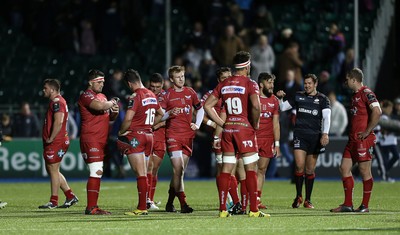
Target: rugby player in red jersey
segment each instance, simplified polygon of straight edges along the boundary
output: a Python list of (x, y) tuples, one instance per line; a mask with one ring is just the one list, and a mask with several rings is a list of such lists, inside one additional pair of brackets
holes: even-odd
[[(257, 174), (258, 148), (256, 138), (256, 131), (259, 127), (260, 112), (259, 89), (257, 83), (252, 80), (248, 77), (250, 73), (250, 53), (242, 51), (235, 54), (233, 60), (236, 70), (235, 75), (218, 84), (206, 101), (205, 106), (206, 111), (210, 118), (218, 125), (224, 128), (221, 141), (221, 146), (223, 154), (223, 164), (222, 171), (218, 179), (219, 203), (220, 217), (226, 217), (231, 216), (225, 205), (231, 178), (231, 173), (236, 163), (236, 159), (235, 154), (238, 153), (243, 160), (246, 173), (246, 186), (249, 193), (250, 201), (250, 208), (249, 217), (269, 217), (269, 215), (259, 211), (257, 204)], [(213, 108), (221, 97), (228, 118), (224, 122), (217, 114)]]
[[(183, 177), (189, 161), (189, 158), (192, 154), (193, 144), (193, 140), (195, 136), (195, 131), (198, 130), (202, 122), (204, 115), (204, 110), (200, 101), (195, 91), (191, 88), (185, 86), (185, 71), (183, 66), (173, 66), (168, 69), (168, 75), (173, 87), (169, 88), (160, 101), (161, 106), (166, 110), (167, 114), (170, 114), (166, 122), (166, 137), (167, 149), (173, 169), (173, 176), (171, 180), (168, 200), (166, 206), (166, 212), (176, 212), (173, 202), (176, 195), (179, 199), (181, 207), (181, 213), (192, 213), (193, 209), (187, 204), (184, 189)], [(193, 114), (193, 107), (196, 111), (196, 118), (194, 123), (192, 122)]]
[[(152, 210), (159, 210), (157, 203), (154, 202), (154, 198), (156, 187), (158, 180), (158, 172), (165, 154), (166, 152), (165, 126), (165, 121), (157, 123), (153, 127), (153, 137), (154, 139), (152, 152), (148, 160), (147, 172), (148, 186), (148, 190), (147, 209)], [(158, 100), (159, 100), (161, 96), (165, 94), (165, 91), (163, 90), (164, 80), (161, 74), (157, 73), (153, 73), (150, 78), (150, 84), (149, 89), (156, 95)]]
[[(129, 88), (133, 93), (128, 102), (128, 108), (123, 122), (121, 125), (118, 135), (118, 149), (127, 156), (132, 169), (136, 174), (137, 179), (138, 199), (139, 197), (137, 209), (130, 212), (125, 213), (125, 215), (148, 215), (146, 202), (148, 190), (148, 186), (146, 173), (147, 169), (147, 163), (145, 158), (151, 154), (153, 145), (153, 138), (152, 127), (154, 123), (160, 121), (164, 113), (159, 104), (155, 95), (149, 90), (143, 86), (139, 73), (135, 70), (129, 69), (124, 73), (123, 78)], [(159, 119), (156, 122), (156, 115)]]
[[(373, 130), (378, 123), (382, 112), (378, 101), (375, 94), (368, 87), (363, 84), (363, 72), (359, 69), (354, 67), (346, 76), (345, 84), (354, 92), (351, 101), (350, 113), (351, 113), (349, 137), (347, 144), (344, 150), (340, 169), (343, 185), (345, 198), (343, 204), (336, 208), (329, 210), (332, 212), (369, 212), (369, 201), (373, 186), (373, 178), (371, 172), (371, 167), (373, 155), (373, 148), (376, 143), (376, 137)], [(354, 179), (351, 170), (354, 163), (358, 163), (359, 169), (363, 182), (363, 198), (361, 204), (357, 209), (353, 210), (353, 200)]]
[(104, 85), (104, 73), (98, 70), (89, 70), (88, 77), (89, 87), (80, 95), (78, 103), (81, 119), (81, 128), (80, 145), (82, 156), (88, 166), (90, 173), (87, 185), (87, 204), (85, 214), (90, 215), (106, 215), (111, 214), (110, 212), (103, 210), (98, 207), (98, 200), (100, 188), (101, 178), (103, 174), (103, 163), (109, 128), (109, 122), (115, 120), (119, 112), (118, 100), (114, 98), (108, 101), (105, 95), (101, 93)]
[(273, 94), (275, 75), (267, 73), (260, 73), (258, 77), (258, 83), (260, 90), (260, 97), (261, 111), (259, 128), (256, 132), (259, 155), (257, 177), (258, 181), (257, 186), (258, 198), (258, 205), (259, 209), (266, 209), (266, 206), (261, 203), (262, 188), (265, 180), (265, 176), (269, 163), (272, 158), (281, 156), (279, 147), (280, 135), (279, 112), (279, 99)]
[[(50, 177), (51, 187), (51, 194), (50, 201), (43, 205), (39, 206), (40, 209), (67, 208), (77, 203), (78, 199), (71, 190), (64, 176), (60, 171), (60, 166), (63, 156), (67, 152), (69, 145), (69, 139), (66, 127), (68, 118), (68, 108), (65, 99), (60, 94), (60, 82), (56, 79), (46, 79), (44, 82), (43, 91), (44, 97), (49, 98), (50, 102), (48, 108), (45, 118), (42, 132), (43, 146), (44, 150), (43, 155), (45, 162), (46, 170)], [(66, 197), (64, 204), (58, 207), (58, 191), (60, 187)]]

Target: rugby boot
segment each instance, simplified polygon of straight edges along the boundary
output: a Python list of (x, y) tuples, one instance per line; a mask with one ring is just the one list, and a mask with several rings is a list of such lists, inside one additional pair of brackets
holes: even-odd
[(229, 217), (232, 215), (227, 211), (224, 210), (219, 212), (219, 217), (222, 218)]
[(45, 204), (38, 207), (40, 209), (53, 209), (57, 208), (57, 205), (55, 205), (51, 202), (49, 202)]
[(67, 198), (63, 205), (59, 206), (58, 208), (68, 208), (73, 205), (78, 203), (79, 199), (75, 196), (73, 198), (68, 200)]
[(247, 214), (245, 213), (247, 212), (242, 210), (242, 206), (240, 202), (239, 202), (237, 203), (233, 206), (233, 207), (228, 210), (229, 213), (233, 215), (240, 215)]
[(167, 203), (165, 207), (165, 211), (168, 212), (175, 212), (173, 213), (177, 212), (173, 204), (169, 204)]
[(302, 204), (303, 200), (301, 196), (297, 196), (294, 200), (294, 202), (292, 204), (292, 208), (300, 208), (298, 207)]
[(312, 201), (306, 200), (305, 200), (303, 205), (304, 207), (305, 208), (314, 209), (314, 207), (312, 203), (310, 202)]
[(192, 213), (194, 211), (193, 208), (191, 208), (188, 204), (184, 204), (181, 209), (181, 213)]
[(354, 212), (361, 213), (368, 213), (369, 211), (369, 207), (368, 209), (365, 205), (361, 204), (358, 208), (354, 210)]
[(86, 215), (111, 215), (111, 212), (100, 209), (98, 206), (95, 206), (90, 209), (86, 209), (85, 212)]
[(250, 211), (249, 213), (249, 217), (264, 217), (269, 218), (270, 216), (270, 214), (263, 213), (262, 211), (254, 212)]
[(340, 213), (343, 212), (354, 212), (353, 207), (354, 206), (346, 206), (342, 204), (343, 205), (341, 205), (338, 207), (330, 210), (330, 212)]
[(123, 213), (126, 215), (135, 216), (145, 215), (148, 215), (148, 211), (146, 210), (141, 210), (137, 209), (131, 212), (127, 212)]

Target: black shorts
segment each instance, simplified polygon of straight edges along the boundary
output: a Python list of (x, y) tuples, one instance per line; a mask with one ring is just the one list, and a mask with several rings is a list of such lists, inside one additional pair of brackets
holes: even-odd
[(317, 154), (324, 153), (326, 148), (322, 146), (320, 142), (321, 136), (321, 134), (312, 134), (304, 135), (296, 133), (294, 135), (293, 142), (293, 146), (294, 150), (298, 149), (303, 150), (308, 154)]

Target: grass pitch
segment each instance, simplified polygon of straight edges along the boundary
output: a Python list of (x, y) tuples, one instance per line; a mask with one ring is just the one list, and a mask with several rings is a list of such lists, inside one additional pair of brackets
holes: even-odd
[[(267, 181), (264, 188), (262, 200), (269, 208), (263, 211), (271, 214), (271, 218), (250, 218), (245, 215), (235, 216), (227, 218), (218, 218), (218, 197), (214, 180), (206, 181), (187, 181), (185, 185), (188, 202), (195, 210), (193, 214), (168, 213), (164, 211), (168, 188), (168, 181), (162, 181), (158, 182), (155, 199), (161, 201), (160, 211), (150, 212), (148, 216), (125, 216), (124, 212), (134, 209), (137, 203), (136, 180), (131, 179), (122, 181), (103, 181), (99, 201), (100, 208), (112, 211), (112, 216), (93, 216), (83, 215), (86, 203), (85, 181), (74, 181), (69, 184), (81, 201), (69, 209), (38, 210), (38, 206), (45, 203), (49, 200), (50, 186), (49, 182), (9, 183), (0, 183), (0, 196), (2, 200), (9, 202), (6, 208), (0, 210), (0, 234), (197, 234), (307, 234), (362, 234), (400, 234), (400, 206), (399, 201), (400, 183), (393, 183), (375, 182), (370, 207), (371, 212), (363, 214), (349, 213), (336, 214), (330, 213), (329, 209), (336, 207), (343, 202), (343, 191), (341, 181), (320, 181), (316, 180), (312, 199), (315, 209), (308, 209), (302, 208), (294, 209), (290, 208), (295, 195), (295, 187), (287, 181)], [(362, 183), (358, 180), (355, 185), (354, 196), (354, 206), (358, 207), (361, 201), (362, 193)], [(65, 200), (64, 196), (59, 194), (60, 204)], [(179, 203), (176, 198), (175, 205), (179, 210)]]

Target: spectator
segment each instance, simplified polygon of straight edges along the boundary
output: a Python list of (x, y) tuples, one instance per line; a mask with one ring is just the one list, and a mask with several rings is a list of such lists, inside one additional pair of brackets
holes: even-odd
[(214, 57), (219, 65), (222, 66), (228, 66), (232, 63), (232, 59), (236, 53), (242, 50), (244, 50), (244, 44), (242, 40), (235, 33), (235, 29), (233, 25), (232, 24), (228, 24), (225, 28), (225, 35), (221, 36), (216, 45), (214, 48)]
[(252, 56), (252, 72), (251, 77), (256, 81), (258, 77), (261, 72), (266, 72), (271, 73), (275, 63), (275, 56), (274, 52), (272, 48), (269, 44), (268, 41), (268, 37), (265, 35), (260, 35), (257, 44), (251, 47), (250, 52)]
[(30, 108), (30, 104), (28, 102), (24, 102), (21, 104), (21, 108), (20, 113), (19, 113), (14, 116), (13, 123), (13, 137), (39, 137), (40, 135), (40, 127), (38, 118), (36, 114), (32, 112)]
[(328, 95), (329, 100), (330, 98), (331, 106), (331, 126), (329, 135), (336, 136), (342, 136), (345, 131), (348, 124), (348, 121), (347, 112), (345, 108), (342, 103), (341, 103), (336, 99), (336, 95), (334, 91), (330, 91)]
[(317, 90), (327, 96), (328, 96), (329, 93), (334, 90), (333, 86), (331, 85), (329, 79), (330, 79), (330, 75), (329, 72), (328, 72), (324, 70), (324, 71), (321, 72), (319, 78), (318, 86)]
[(400, 97), (398, 97), (394, 100), (394, 104), (392, 116), (393, 119), (398, 120), (400, 121)]
[(1, 122), (0, 129), (2, 131), (2, 135), (3, 141), (10, 141), (12, 140), (12, 136), (13, 128), (10, 115), (3, 113), (1, 118)]
[[(399, 159), (400, 158), (399, 153), (397, 149), (397, 138), (395, 134), (391, 131), (382, 127), (381, 126), (380, 130), (378, 145), (382, 156), (384, 172), (381, 172), (383, 180), (390, 182), (394, 182), (394, 179), (390, 178), (388, 172)], [(382, 114), (379, 120), (391, 120), (390, 116), (392, 115), (393, 109), (393, 103), (388, 100), (384, 100), (381, 102)]]
[(81, 32), (80, 49), (80, 53), (84, 55), (95, 55), (96, 53), (96, 46), (95, 35), (92, 27), (92, 23), (88, 20), (83, 20), (81, 23)]
[(288, 48), (285, 49), (285, 50), (280, 56), (278, 60), (279, 79), (278, 81), (280, 83), (287, 73), (288, 70), (293, 70), (294, 72), (295, 81), (298, 85), (302, 85), (302, 72), (301, 70), (303, 65), (303, 61), (300, 59), (299, 50), (299, 44), (295, 42), (290, 42)]
[(331, 75), (334, 79), (335, 78), (339, 75), (344, 59), (345, 61), (345, 56), (343, 51), (345, 47), (345, 38), (343, 34), (335, 23), (332, 23), (330, 27), (329, 34), (330, 32), (329, 39), (328, 56), (331, 60)]
[(257, 10), (253, 22), (254, 27), (253, 32), (253, 33), (258, 36), (253, 39), (257, 39), (259, 35), (267, 35), (270, 41), (271, 42), (272, 42), (273, 32), (274, 32), (275, 24), (272, 14), (268, 10), (266, 6), (265, 5), (261, 5)]
[(103, 88), (104, 92), (105, 96), (106, 94), (107, 99), (110, 99), (114, 97), (118, 97), (121, 101), (124, 101), (125, 99), (125, 91), (121, 86), (121, 81), (123, 76), (123, 72), (121, 70), (117, 69), (113, 71), (112, 77), (106, 80), (106, 85), (108, 85)]

